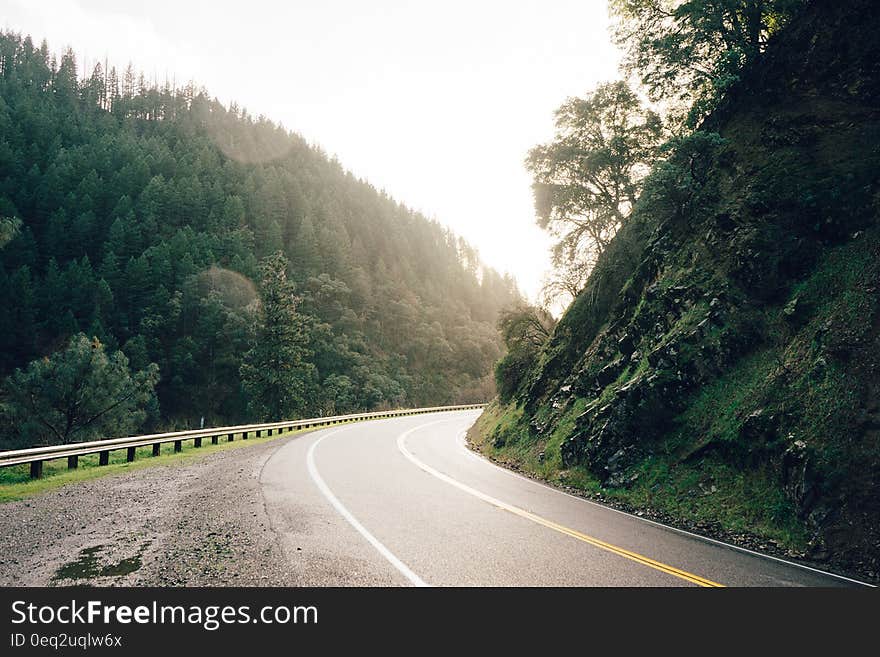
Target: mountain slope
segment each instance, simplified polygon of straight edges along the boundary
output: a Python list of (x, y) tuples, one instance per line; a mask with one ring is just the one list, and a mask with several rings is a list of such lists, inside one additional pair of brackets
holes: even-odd
[(878, 17), (870, 2), (815, 2), (769, 44), (767, 52), (694, 136), (680, 143), (675, 156), (653, 170), (637, 209), (601, 260), (582, 294), (573, 302), (509, 405), (494, 404), (471, 436), (486, 453), (563, 484), (667, 520), (762, 547), (825, 562), (875, 579), (880, 571), (880, 502), (875, 495), (880, 469), (880, 315), (877, 308), (880, 282), (880, 49)]
[(236, 106), (226, 109), (197, 89), (156, 88), (131, 72), (95, 70), (81, 79), (71, 50), (57, 61), (45, 44), (37, 49), (26, 36), (0, 34), (0, 217), (18, 217), (23, 223), (17, 237), (0, 250), (0, 377), (57, 349), (78, 330), (97, 336), (111, 349), (122, 348), (136, 369), (156, 361), (162, 371), (153, 425), (229, 422), (249, 419), (238, 368), (252, 338), (259, 260), (279, 250), (285, 252), (308, 327), (310, 359), (317, 372), (304, 413), (342, 412), (388, 405), (415, 405), (486, 399), (491, 393), (490, 366), (500, 352), (495, 322), (498, 309), (520, 298), (512, 280), (482, 266), (475, 251), (455, 235), (357, 179), (315, 147), (262, 118), (255, 119)]

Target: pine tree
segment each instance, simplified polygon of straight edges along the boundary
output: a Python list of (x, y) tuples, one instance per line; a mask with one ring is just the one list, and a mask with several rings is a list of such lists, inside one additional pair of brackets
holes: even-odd
[(18, 369), (6, 382), (5, 389), (9, 402), (5, 410), (21, 423), (21, 431), (28, 436), (30, 443), (64, 444), (95, 438), (107, 438), (137, 429), (147, 416), (145, 410), (153, 397), (153, 390), (158, 378), (158, 367), (153, 363), (140, 372), (132, 373), (126, 356), (120, 351), (108, 356), (100, 340), (79, 334), (71, 339), (66, 348), (47, 358), (35, 360), (24, 370)]
[(120, 96), (119, 82), (116, 68), (115, 67), (111, 67), (106, 79), (106, 93), (107, 105), (106, 109), (113, 111), (115, 110), (116, 104)]
[(266, 258), (261, 265), (260, 304), (257, 326), (251, 348), (245, 356), (241, 369), (242, 382), (249, 399), (249, 408), (255, 419), (267, 420), (272, 419), (279, 420), (297, 417), (305, 410), (314, 377), (314, 366), (306, 360), (310, 356), (305, 346), (306, 338), (302, 316), (297, 313), (297, 298), (294, 293), (294, 284), (287, 279), (288, 259), (280, 251)]

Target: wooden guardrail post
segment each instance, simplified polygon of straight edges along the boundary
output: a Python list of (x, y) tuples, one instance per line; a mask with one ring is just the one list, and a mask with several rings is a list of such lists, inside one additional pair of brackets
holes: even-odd
[(135, 460), (136, 454), (136, 448), (134, 447), (128, 447), (127, 450), (127, 462), (132, 462)]
[(30, 478), (34, 479), (41, 478), (43, 473), (43, 461), (34, 461), (30, 463)]
[(200, 448), (202, 444), (202, 437), (195, 437), (194, 440), (194, 447), (196, 448)]
[(67, 464), (68, 469), (78, 469), (78, 455), (67, 456)]
[(108, 465), (109, 461), (109, 450), (99, 451), (99, 465), (102, 466)]
[(211, 436), (211, 441), (212, 445), (217, 445), (218, 443), (219, 437), (218, 435), (215, 435)]
[(174, 443), (174, 452), (176, 453), (181, 451), (182, 449), (182, 440), (175, 440)]
[(152, 446), (152, 456), (156, 457), (160, 455), (161, 451), (161, 443), (154, 443)]

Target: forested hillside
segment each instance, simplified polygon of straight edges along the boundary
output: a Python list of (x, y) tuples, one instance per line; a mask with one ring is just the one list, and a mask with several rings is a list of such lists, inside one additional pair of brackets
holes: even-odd
[[(473, 249), (443, 227), (410, 210), (349, 173), (301, 137), (233, 105), (227, 109), (191, 85), (181, 89), (148, 84), (131, 70), (79, 72), (71, 50), (56, 61), (46, 44), (36, 48), (29, 38), (7, 32), (0, 36), (0, 215), (5, 245), (0, 244), (0, 378), (65, 348), (80, 332), (109, 354), (121, 350), (132, 372), (148, 372), (151, 362), (159, 365), (155, 399), (146, 407), (147, 427), (256, 420), (274, 411), (297, 415), (352, 411), (379, 407), (483, 400), (492, 394), (491, 365), (501, 353), (495, 321), (500, 309), (519, 300), (513, 281), (482, 265)], [(280, 363), (282, 384), (296, 390), (271, 409), (260, 396), (272, 379), (260, 378), (272, 361), (265, 340), (286, 340), (288, 360)], [(7, 429), (3, 447), (47, 439), (36, 426), (28, 437)], [(274, 317), (290, 324), (291, 331), (274, 330), (265, 294), (281, 305)]]
[[(653, 98), (673, 108), (664, 115), (665, 142), (657, 149), (656, 133), (645, 130), (657, 117), (622, 123), (620, 116), (639, 114), (636, 96), (602, 87), (582, 103), (570, 102), (561, 110), (559, 140), (532, 153), (537, 208), (544, 223), (566, 225), (562, 252), (579, 239), (576, 221), (593, 228), (588, 276), (577, 282), (578, 294), (553, 330), (516, 333), (497, 371), (501, 399), (486, 412), (472, 438), (486, 453), (558, 483), (644, 515), (768, 551), (813, 560), (875, 581), (880, 575), (880, 505), (876, 494), (880, 469), (880, 59), (880, 15), (867, 0), (671, 2), (612, 0), (628, 70)], [(632, 189), (625, 199), (605, 191)], [(579, 129), (601, 126), (582, 138)], [(609, 105), (627, 112), (604, 112)]]

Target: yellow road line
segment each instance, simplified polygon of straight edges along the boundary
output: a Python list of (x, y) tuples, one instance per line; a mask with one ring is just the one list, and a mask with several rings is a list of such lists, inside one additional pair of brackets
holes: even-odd
[(601, 549), (608, 551), (657, 570), (674, 576), (703, 587), (723, 587), (724, 585), (663, 563), (649, 558), (637, 553), (621, 548), (551, 521), (519, 508), (505, 505), (501, 507), (510, 512), (544, 526), (577, 539)]
[[(663, 563), (637, 553), (616, 546), (554, 522), (518, 507), (506, 503), (471, 487), (437, 470), (418, 459), (407, 448), (405, 444), (406, 438), (412, 433), (429, 425), (420, 425), (400, 435), (397, 440), (398, 448), (404, 456), (424, 471), (453, 486), (496, 507), (583, 542), (659, 571), (703, 587), (723, 587), (724, 585)], [(436, 424), (441, 422), (427, 423)]]

